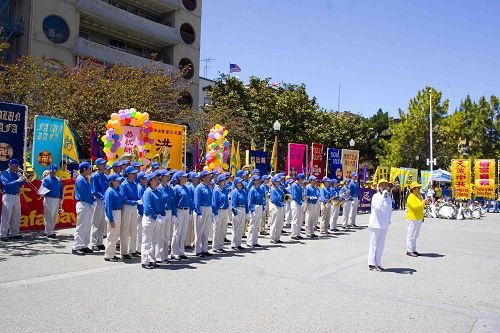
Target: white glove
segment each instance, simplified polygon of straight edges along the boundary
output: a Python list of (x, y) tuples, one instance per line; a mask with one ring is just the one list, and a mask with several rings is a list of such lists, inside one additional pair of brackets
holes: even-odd
[(251, 214), (246, 214), (246, 218), (249, 222), (251, 218)]
[(388, 197), (388, 191), (387, 190), (383, 190), (382, 193), (385, 199), (386, 198)]
[(97, 203), (95, 200), (92, 205), (94, 209), (97, 207)]
[(143, 203), (141, 199), (137, 201), (138, 206), (139, 205), (142, 205)]
[(25, 181), (25, 177), (21, 176), (15, 181), (20, 182), (24, 182)]

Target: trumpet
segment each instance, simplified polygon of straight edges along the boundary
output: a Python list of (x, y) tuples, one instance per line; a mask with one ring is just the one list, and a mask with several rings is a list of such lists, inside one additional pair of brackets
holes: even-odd
[(36, 179), (36, 173), (33, 169), (29, 171), (26, 171), (22, 169), (20, 169), (20, 170), (18, 173), (19, 177), (24, 177), (25, 179), (25, 181), (32, 190), (37, 191), (38, 191), (38, 188), (31, 182)]
[(339, 208), (341, 205), (343, 200), (339, 198), (336, 202), (335, 200), (334, 206), (335, 208)]
[(287, 202), (291, 201), (291, 195), (289, 194), (285, 194), (284, 198), (285, 202)]

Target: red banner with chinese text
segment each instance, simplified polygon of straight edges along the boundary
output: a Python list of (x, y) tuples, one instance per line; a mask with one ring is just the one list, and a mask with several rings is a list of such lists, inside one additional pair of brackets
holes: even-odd
[(312, 151), (311, 155), (310, 168), (310, 173), (316, 177), (320, 180), (324, 177), (325, 173), (325, 163), (323, 157), (323, 145), (318, 143), (312, 143), (311, 151)]
[[(21, 214), (20, 231), (27, 231), (44, 230), (44, 220), (43, 197), (37, 194), (38, 189), (41, 184), (41, 180), (35, 180), (30, 183), (34, 186), (32, 187), (26, 184), (21, 187), (20, 195), (21, 205)], [(56, 223), (56, 228), (68, 228), (76, 226), (76, 202), (74, 198), (75, 179), (62, 180), (63, 186), (63, 208), (64, 212), (59, 214), (59, 217)], [(0, 214), (1, 212), (1, 205), (0, 207)]]
[(452, 160), (452, 197), (459, 199), (471, 199), (471, 160), (456, 159), (458, 160)]

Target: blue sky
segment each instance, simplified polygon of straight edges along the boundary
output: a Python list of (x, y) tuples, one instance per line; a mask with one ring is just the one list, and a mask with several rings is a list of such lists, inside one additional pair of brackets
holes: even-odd
[(483, 95), (500, 95), (500, 0), (366, 0), (362, 1), (346, 0), (204, 0), (202, 18), (201, 59), (215, 58), (208, 69), (208, 78), (216, 78), (219, 72), (228, 72), (229, 63), (237, 63), (243, 71), (236, 74), (246, 82), (249, 76), (270, 77), (276, 82), (305, 83), (311, 96), (317, 97), (320, 106), (329, 110), (337, 110), (338, 85), (341, 85), (340, 109), (371, 116), (379, 107), (395, 116), (399, 108), (407, 109), (408, 101), (422, 88), (429, 84), (442, 91), (446, 98), (450, 96), (453, 110), (468, 93), (475, 99)]

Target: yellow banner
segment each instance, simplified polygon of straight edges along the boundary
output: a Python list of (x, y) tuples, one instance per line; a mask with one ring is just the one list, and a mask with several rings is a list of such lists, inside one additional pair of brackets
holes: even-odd
[(452, 187), (453, 197), (459, 199), (471, 199), (471, 160), (456, 159), (458, 160), (452, 160)]
[(390, 170), (390, 177), (389, 181), (394, 184), (400, 173), (400, 168), (396, 167), (391, 167)]
[(475, 196), (478, 197), (482, 197), (486, 199), (494, 199), (495, 197), (495, 183), (494, 179), (476, 179), (475, 182)]
[(377, 168), (373, 177), (373, 184), (375, 184), (376, 185), (380, 179), (382, 179), (389, 180), (390, 170), (392, 168), (388, 167), (382, 166), (377, 166)]
[(479, 160), (475, 160), (474, 167), (474, 172), (475, 180), (482, 179), (495, 179), (495, 160), (493, 159), (489, 160), (481, 159), (477, 159)]
[(70, 159), (75, 162), (79, 164), (79, 159), (78, 155), (77, 148), (74, 136), (71, 130), (68, 125), (66, 119), (64, 122), (63, 149), (63, 156)]
[[(172, 169), (178, 169), (176, 170), (184, 169), (184, 149), (186, 136), (185, 127), (182, 125), (151, 121), (152, 127), (155, 134), (154, 141), (151, 150), (154, 156), (162, 153), (167, 163), (168, 160), (168, 167)], [(161, 160), (159, 164), (163, 164), (163, 167), (167, 167)]]

